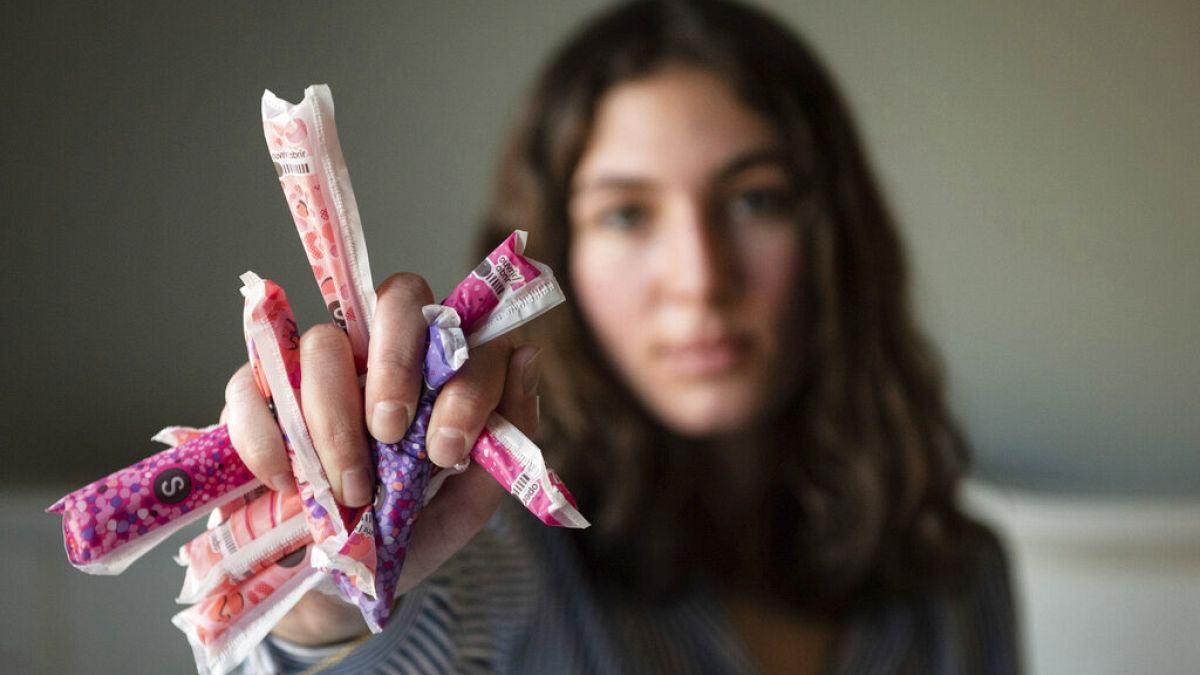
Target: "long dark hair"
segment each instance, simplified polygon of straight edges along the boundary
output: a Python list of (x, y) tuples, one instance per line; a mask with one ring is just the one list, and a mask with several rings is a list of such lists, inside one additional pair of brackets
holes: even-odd
[(926, 589), (957, 577), (969, 566), (970, 542), (979, 531), (955, 506), (955, 490), (968, 462), (965, 442), (946, 408), (939, 364), (912, 321), (904, 256), (894, 225), (866, 161), (850, 117), (829, 75), (808, 48), (776, 21), (757, 10), (727, 2), (637, 2), (616, 7), (590, 23), (561, 47), (539, 79), (502, 159), (482, 243), (486, 248), (515, 228), (530, 230), (531, 254), (549, 264), (562, 281), (571, 303), (568, 201), (572, 176), (587, 142), (598, 102), (611, 87), (675, 64), (703, 68), (728, 81), (745, 103), (775, 125), (806, 198), (803, 296), (805, 301), (804, 364), (794, 399), (770, 425), (772, 440), (751, 485), (722, 485), (715, 450), (673, 436), (641, 407), (606, 362), (575, 307), (560, 310), (531, 328), (531, 338), (546, 347), (542, 391), (543, 445), (595, 526), (576, 536), (586, 562), (597, 581), (641, 599), (661, 598), (706, 580), (723, 579), (796, 608), (837, 610), (858, 602)]

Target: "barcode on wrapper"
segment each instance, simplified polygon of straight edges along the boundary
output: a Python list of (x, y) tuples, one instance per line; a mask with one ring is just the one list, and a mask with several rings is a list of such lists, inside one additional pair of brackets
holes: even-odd
[(526, 507), (539, 490), (540, 486), (537, 482), (533, 480), (530, 474), (523, 472), (514, 480), (511, 490), (511, 494), (519, 499)]
[(232, 529), (226, 521), (216, 528), (210, 531), (209, 538), (209, 543), (212, 551), (220, 554), (224, 557), (229, 557), (236, 553), (239, 548), (233, 534)]
[(310, 166), (307, 162), (294, 163), (282, 162), (277, 162), (277, 172), (281, 178), (285, 176), (304, 175), (308, 175), (312, 173)]

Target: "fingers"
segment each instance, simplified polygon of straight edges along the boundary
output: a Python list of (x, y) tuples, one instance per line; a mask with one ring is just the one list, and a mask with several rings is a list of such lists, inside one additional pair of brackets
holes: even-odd
[(352, 507), (365, 505), (373, 500), (375, 475), (370, 465), (365, 432), (362, 421), (362, 399), (348, 337), (332, 324), (322, 324), (309, 329), (300, 339), (301, 379), (301, 397), (310, 435), (336, 499), (341, 504)]
[(250, 364), (245, 364), (236, 372), (227, 385), (225, 394), (227, 403), (222, 415), (228, 426), (231, 442), (243, 461), (255, 476), (265, 484), (277, 490), (293, 489), (294, 482), (280, 433), (266, 402), (255, 383)]
[(540, 375), (540, 348), (534, 345), (525, 345), (514, 350), (509, 360), (508, 369), (503, 396), (497, 411), (528, 437), (535, 438), (539, 430), (539, 402), (537, 392)]
[(448, 467), (463, 462), (483, 427), (490, 412), (496, 409), (502, 398), (509, 361), (512, 351), (511, 342), (505, 338), (499, 338), (474, 349), (465, 365), (442, 389), (431, 416), (426, 443), (427, 452), (431, 460), (440, 466)]
[(365, 391), (366, 423), (373, 437), (383, 442), (394, 443), (399, 441), (411, 423), (421, 389), (427, 327), (421, 313), (422, 306), (433, 303), (433, 296), (427, 284), (421, 277), (411, 274), (396, 274), (385, 280), (378, 290), (378, 298), (372, 326)]

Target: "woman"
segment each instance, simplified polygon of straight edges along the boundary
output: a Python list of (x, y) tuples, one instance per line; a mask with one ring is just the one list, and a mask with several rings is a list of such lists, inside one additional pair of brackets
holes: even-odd
[[(477, 469), (450, 481), (418, 521), (396, 616), (382, 635), (365, 642), (361, 620), (350, 606), (313, 593), (283, 621), (259, 654), (285, 666), (320, 663), (354, 673), (372, 670), (546, 672), (1015, 673), (1013, 620), (1003, 556), (993, 537), (957, 510), (954, 493), (967, 464), (965, 443), (947, 412), (936, 360), (911, 321), (901, 248), (845, 109), (818, 61), (787, 31), (755, 10), (725, 3), (646, 3), (618, 6), (565, 44), (542, 76), (503, 160), (484, 243), (520, 227), (530, 231), (530, 255), (549, 264), (563, 281), (570, 306), (534, 323), (523, 347), (502, 340), (479, 349), (439, 398), (430, 427), (429, 456), (443, 467), (460, 461), (493, 408), (536, 437), (594, 525), (581, 533), (532, 527)], [(373, 494), (362, 423), (381, 441), (402, 436), (418, 396), (423, 328), (419, 307), (434, 300), (422, 279), (398, 274), (381, 285), (365, 392), (359, 391), (346, 337), (328, 325), (302, 336), (303, 396), (312, 437), (339, 499), (352, 506), (366, 503)], [(244, 368), (228, 386), (230, 434), (255, 474), (277, 486), (289, 476), (278, 433)]]

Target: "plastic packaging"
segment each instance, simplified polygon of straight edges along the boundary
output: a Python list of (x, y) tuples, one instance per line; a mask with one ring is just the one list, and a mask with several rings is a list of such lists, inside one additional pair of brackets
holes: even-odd
[(231, 502), (260, 485), (240, 459), (230, 443), (227, 428), (221, 425), (94, 482), (65, 496), (47, 510), (62, 515), (65, 548), (70, 562), (83, 571), (94, 574), (118, 574), (136, 559), (181, 528), (202, 518), (221, 504)]
[(251, 577), (285, 555), (312, 541), (302, 509), (299, 493), (267, 491), (248, 503), (243, 503), (222, 521), (181, 547), (175, 560), (187, 568), (183, 587), (177, 601), (183, 603), (196, 603), (217, 589), (228, 589)]
[(590, 524), (579, 512), (573, 497), (559, 478), (545, 463), (539, 448), (513, 425), (498, 414), (492, 412), (485, 428), (471, 451), (471, 457), (546, 525), (586, 529)]
[(264, 397), (270, 402), (284, 436), (285, 446), (301, 498), (307, 523), (315, 545), (314, 559), (319, 566), (344, 574), (363, 590), (372, 590), (376, 557), (373, 548), (373, 522), (360, 516), (366, 509), (346, 509), (336, 502), (305, 423), (298, 396), (301, 379), (295, 321), (285, 293), (279, 286), (248, 271), (242, 277), (245, 300), (244, 323), (248, 348), (256, 380)]
[(370, 320), (375, 306), (375, 294), (357, 206), (336, 130), (332, 95), (327, 85), (312, 85), (305, 90), (305, 98), (296, 105), (276, 97), (270, 90), (264, 92), (262, 100), (262, 119), (268, 148), (305, 251), (331, 316), (348, 333), (359, 372), (365, 372)]
[(280, 558), (254, 576), (227, 590), (218, 591), (175, 615), (172, 620), (187, 636), (192, 647), (198, 671), (202, 674), (228, 672), (245, 659), (253, 647), (262, 641), (279, 620), (310, 590), (323, 580), (321, 573), (310, 565), (311, 547), (305, 546)]

